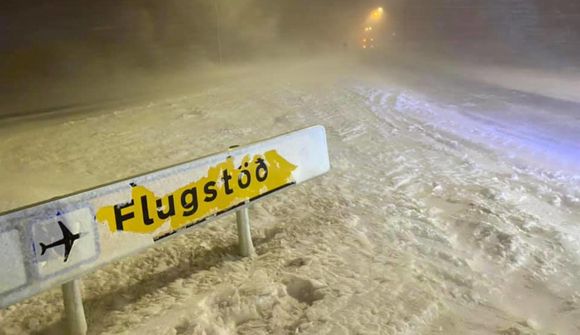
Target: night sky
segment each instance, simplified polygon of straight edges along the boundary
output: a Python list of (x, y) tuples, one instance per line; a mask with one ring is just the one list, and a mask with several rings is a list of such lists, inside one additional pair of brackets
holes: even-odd
[(487, 58), (499, 61), (528, 60), (553, 64), (575, 63), (580, 53), (580, 2), (573, 0), (393, 0), (389, 1), (315, 0), (236, 0), (138, 0), (43, 0), (25, 1), (4, 0), (0, 5), (0, 87), (5, 100), (25, 90), (36, 90), (56, 82), (71, 81), (77, 78), (105, 78), (110, 75), (134, 71), (164, 71), (202, 62), (217, 62), (219, 58), (217, 36), (218, 20), (222, 47), (222, 60), (226, 62), (248, 61), (263, 58), (310, 53), (353, 45), (354, 39), (370, 9), (380, 6), (385, 8), (389, 23), (383, 35), (390, 37), (391, 50), (419, 50), (453, 56)]
[(460, 47), (465, 49), (492, 46), (499, 52), (511, 50), (527, 52), (544, 48), (555, 49), (552, 54), (571, 52), (576, 49), (580, 34), (580, 2), (569, 0), (518, 0), (506, 1), (496, 0), (370, 1), (324, 0), (312, 1), (301, 0), (287, 1), (245, 0), (235, 1), (213, 0), (114, 0), (88, 1), (84, 0), (20, 1), (2, 1), (0, 23), (1, 68), (18, 76), (28, 72), (73, 71), (80, 66), (95, 63), (124, 66), (156, 66), (204, 57), (212, 59), (216, 58), (216, 14), (219, 13), (226, 58), (234, 59), (254, 56), (277, 46), (296, 44), (319, 46), (337, 44), (348, 38), (349, 32), (355, 30), (370, 8), (380, 5), (386, 8), (392, 23), (390, 28), (407, 44), (439, 49)]

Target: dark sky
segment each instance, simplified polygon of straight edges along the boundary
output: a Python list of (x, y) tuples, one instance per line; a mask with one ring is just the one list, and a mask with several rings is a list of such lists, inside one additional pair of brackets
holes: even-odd
[(502, 61), (530, 59), (539, 63), (549, 60), (554, 64), (576, 62), (580, 54), (580, 1), (574, 0), (285, 0), (36, 0), (26, 1), (0, 0), (0, 88), (5, 99), (15, 96), (28, 99), (21, 93), (66, 82), (73, 83), (79, 78), (85, 81), (106, 80), (111, 76), (138, 71), (156, 73), (200, 63), (217, 62), (219, 58), (217, 31), (219, 21), (222, 58), (226, 63), (297, 54), (304, 55), (326, 49), (340, 48), (348, 43), (352, 46), (355, 38), (370, 10), (379, 6), (384, 7), (389, 25), (383, 28), (393, 50), (418, 50), (441, 53), (448, 57), (477, 57)]
[(506, 56), (527, 57), (535, 57), (539, 59), (553, 58), (557, 61), (571, 61), (579, 55), (580, 44), (580, 2), (573, 0), (456, 0), (418, 1), (411, 0), (404, 3), (400, 11), (401, 17), (401, 29), (405, 30), (409, 39), (418, 43), (426, 44), (441, 48), (447, 48), (453, 52), (459, 52), (461, 48), (484, 54), (502, 54)]
[(312, 51), (328, 45), (340, 45), (369, 9), (376, 5), (377, 1), (355, 1), (345, 0), (323, 1), (298, 0), (288, 1), (254, 0), (97, 0), (52, 0), (20, 1), (8, 0), (2, 2), (0, 18), (0, 70), (3, 74), (1, 81), (13, 88), (19, 83), (38, 79), (101, 75), (103, 71), (159, 70), (193, 63), (219, 60), (217, 35), (218, 19), (223, 58), (227, 62), (295, 52), (305, 49)]
[(293, 1), (239, 0), (235, 1), (213, 0), (166, 0), (162, 1), (144, 0), (105, 0), (93, 1), (51, 0), (26, 2), (9, 0), (2, 3), (0, 34), (0, 66), (8, 64), (15, 76), (35, 73), (73, 71), (79, 67), (120, 66), (139, 66), (146, 67), (161, 66), (165, 63), (173, 64), (198, 58), (216, 59), (216, 33), (218, 16), (225, 57), (235, 59), (266, 52), (274, 46), (300, 41), (330, 42), (341, 39), (340, 35), (356, 20), (362, 8), (369, 7), (365, 1), (333, 1), (313, 1), (297, 0)]
[(381, 1), (365, 0), (178, 0), (41, 0), (25, 1), (5, 0), (0, 3), (0, 68), (9, 62), (11, 67), (20, 68), (17, 75), (23, 75), (27, 66), (32, 72), (73, 70), (80, 66), (129, 66), (159, 66), (199, 57), (214, 59), (216, 55), (216, 4), (219, 12), (225, 56), (234, 59), (268, 52), (275, 45), (298, 43), (316, 46), (339, 43), (349, 36), (370, 9), (380, 5), (387, 9), (392, 24), (390, 28), (409, 44), (443, 48), (453, 45), (468, 48), (479, 45), (527, 52), (544, 48), (557, 48), (564, 53), (576, 48), (580, 35), (580, 2), (575, 0), (388, 0)]
[(51, 104), (53, 100), (68, 100), (60, 96), (83, 96), (85, 92), (75, 93), (83, 87), (94, 96), (98, 96), (94, 85), (109, 86), (115, 80), (125, 86), (137, 86), (137, 76), (154, 76), (219, 61), (218, 21), (223, 62), (251, 61), (260, 58), (282, 57), (314, 52), (325, 47), (341, 45), (347, 34), (377, 1), (323, 0), (234, 0), (35, 0), (27, 1), (5, 0), (0, 3), (0, 108), (5, 105), (21, 107), (33, 100), (29, 97), (44, 91), (46, 104)]

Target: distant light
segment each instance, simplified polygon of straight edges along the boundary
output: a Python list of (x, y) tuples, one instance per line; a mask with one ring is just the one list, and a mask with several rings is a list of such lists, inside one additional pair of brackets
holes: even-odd
[(366, 49), (368, 47), (365, 45), (363, 45), (363, 48)]
[(372, 10), (370, 14), (370, 19), (373, 20), (377, 21), (381, 19), (384, 11), (382, 7), (379, 7), (379, 8)]
[[(364, 37), (363, 42), (367, 42), (367, 39), (365, 38)], [(372, 39), (371, 40), (372, 42)]]

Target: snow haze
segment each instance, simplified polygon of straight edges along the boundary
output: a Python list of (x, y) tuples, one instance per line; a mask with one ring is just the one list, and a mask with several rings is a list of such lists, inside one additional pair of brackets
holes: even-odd
[[(574, 334), (580, 333), (580, 74), (577, 63), (580, 10), (574, 1), (431, 1), (428, 6), (409, 1), (195, 1), (163, 1), (42, 2), (34, 6), (11, 1), (2, 4), (0, 136), (0, 212), (136, 175), (317, 123), (326, 127), (332, 169), (327, 175), (282, 192), (249, 208), (256, 254), (253, 258), (239, 258), (234, 216), (223, 218), (138, 255), (107, 265), (82, 279), (89, 334)], [(65, 328), (61, 290), (57, 287), (0, 311), (0, 334), (62, 334)], [(379, 5), (384, 9), (381, 24), (368, 20)], [(370, 23), (377, 35), (364, 34)]]

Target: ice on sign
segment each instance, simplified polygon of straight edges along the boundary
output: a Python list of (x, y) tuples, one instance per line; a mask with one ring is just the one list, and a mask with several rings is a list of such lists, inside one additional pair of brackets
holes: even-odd
[(92, 223), (92, 215), (89, 209), (85, 208), (57, 216), (55, 218), (33, 225), (32, 230), (34, 243), (33, 248), (39, 276), (44, 277), (60, 273), (64, 271), (74, 269), (78, 264), (95, 259), (98, 255), (97, 235), (95, 231), (95, 227)]
[(109, 262), (141, 251), (201, 223), (206, 223), (238, 208), (294, 185), (326, 173), (330, 168), (324, 127), (315, 126), (170, 167), (46, 202), (0, 215), (0, 307), (4, 307), (56, 285), (64, 283)]
[(100, 208), (96, 212), (97, 221), (107, 225), (111, 232), (129, 232), (143, 234), (155, 233), (165, 222), (170, 222), (170, 230), (155, 239), (160, 238), (218, 212), (227, 210), (246, 201), (251, 201), (263, 195), (294, 184), (292, 172), (298, 168), (275, 150), (270, 150), (262, 154), (246, 155), (237, 164), (231, 156), (214, 166), (210, 166), (202, 178), (190, 180), (188, 184), (176, 186), (174, 190), (164, 195), (157, 195), (147, 187), (134, 185), (131, 190), (131, 198), (122, 203), (114, 204)]
[(2, 247), (2, 251), (0, 254), (0, 276), (0, 292), (9, 291), (13, 290), (27, 283), (27, 277), (24, 262), (24, 256), (22, 253), (22, 249), (21, 239), (19, 231), (15, 229), (0, 232), (0, 244)]

